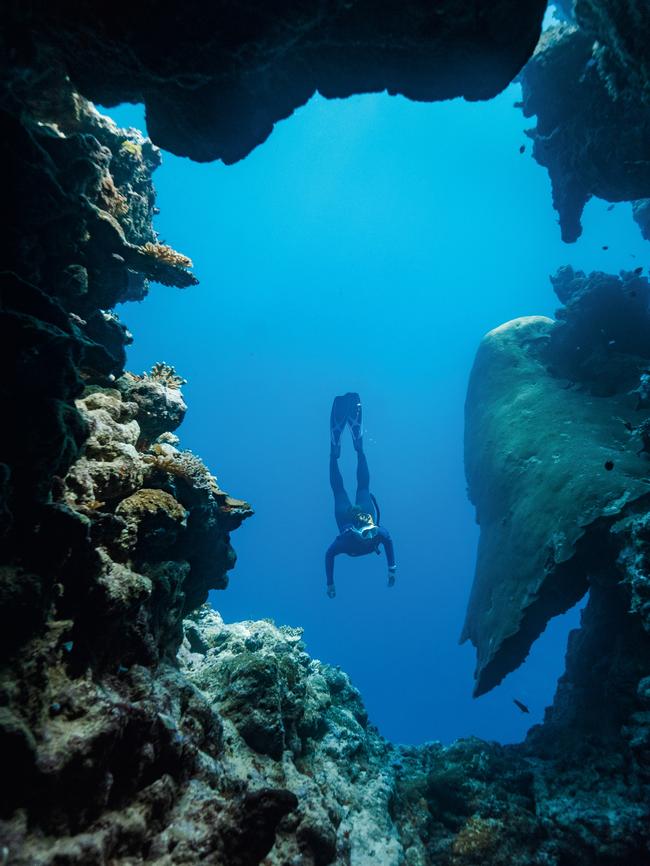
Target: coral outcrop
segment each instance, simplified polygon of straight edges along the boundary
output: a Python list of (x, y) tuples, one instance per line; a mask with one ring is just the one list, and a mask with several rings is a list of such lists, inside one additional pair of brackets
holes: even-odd
[[(563, 24), (544, 33), (534, 54), (521, 75), (524, 113), (527, 117), (536, 116), (536, 126), (528, 132), (533, 141), (533, 157), (547, 168), (551, 179), (554, 205), (559, 214), (562, 236), (565, 241), (575, 241), (581, 233), (581, 216), (584, 206), (592, 195), (614, 202), (650, 198), (650, 166), (647, 143), (650, 137), (650, 103), (641, 99), (637, 89), (613, 90), (604, 67), (603, 53), (622, 46), (610, 32), (611, 42), (595, 42), (591, 30)], [(650, 27), (650, 12), (645, 5), (635, 13)], [(576, 10), (589, 4), (577, 3)], [(595, 0), (594, 7), (602, 0)]]
[(643, 436), (650, 419), (650, 402), (645, 392), (650, 350), (649, 283), (637, 273), (624, 273), (619, 277), (598, 273), (588, 275), (564, 267), (552, 281), (563, 306), (555, 321), (539, 316), (514, 320), (487, 334), (478, 352), (470, 378), (466, 406), (466, 472), (481, 531), (476, 574), (462, 639), (470, 639), (478, 651), (476, 694), (485, 693), (521, 662), (549, 619), (575, 604), (598, 579), (612, 579), (620, 546), (613, 542), (613, 525), (633, 508), (650, 501), (650, 480)]
[[(39, 629), (19, 634), (2, 667), (0, 737), (4, 765), (17, 784), (4, 801), (2, 835), (10, 863), (106, 863), (122, 855), (143, 859), (159, 829), (174, 820), (191, 822), (200, 788), (206, 812), (221, 812), (225, 802), (210, 790), (222, 776), (198, 767), (220, 751), (221, 722), (174, 666), (183, 635), (182, 618), (206, 600), (209, 589), (224, 588), (235, 558), (228, 536), (251, 512), (247, 504), (227, 497), (200, 459), (175, 447), (169, 427), (178, 424), (178, 414), (169, 408), (183, 405), (177, 377), (161, 377), (159, 365), (152, 376), (123, 376), (110, 387), (88, 385), (76, 404), (88, 435), (81, 454), (61, 482), (51, 509), (58, 515), (62, 546), (61, 569), (48, 587)], [(265, 837), (294, 802), (284, 791), (267, 791), (228, 799), (228, 808), (244, 811), (238, 832), (245, 837), (247, 820), (259, 826), (261, 851)], [(6, 594), (31, 579), (23, 570), (8, 567), (2, 576)], [(243, 842), (218, 831), (224, 862), (239, 862), (234, 853)], [(175, 859), (168, 862), (200, 862), (205, 851), (193, 837), (191, 859)], [(141, 422), (147, 430), (164, 430), (154, 441), (142, 435)]]
[(419, 100), (437, 100), (460, 96), (470, 99), (488, 99), (506, 87), (532, 53), (540, 31), (546, 0), (439, 1), (432, 5), (418, 0), (384, 2), (379, 9), (371, 0), (291, 3), (285, 0), (268, 9), (264, 5), (239, 7), (230, 3), (188, 3), (173, 12), (159, 4), (130, 7), (126, 15), (120, 6), (104, 6), (101, 15), (84, 3), (38, 2), (28, 7), (12, 4), (6, 29), (35, 66), (41, 59), (71, 78), (78, 91), (98, 103), (145, 102), (148, 130), (154, 142), (165, 149), (200, 160), (237, 161), (269, 136), (274, 124), (308, 101), (316, 91), (331, 98), (385, 90)]

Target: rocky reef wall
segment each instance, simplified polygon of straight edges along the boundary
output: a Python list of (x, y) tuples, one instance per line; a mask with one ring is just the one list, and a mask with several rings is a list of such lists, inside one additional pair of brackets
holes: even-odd
[[(1, 862), (105, 863), (126, 850), (143, 852), (152, 827), (167, 815), (196, 769), (195, 752), (168, 717), (169, 705), (189, 699), (183, 680), (167, 681), (161, 667), (172, 664), (182, 640), (182, 617), (205, 601), (210, 588), (223, 588), (235, 560), (229, 535), (251, 512), (246, 503), (229, 498), (197, 456), (177, 448), (174, 432), (186, 413), (178, 377), (170, 366), (160, 363), (147, 375), (124, 374), (125, 347), (132, 338), (112, 310), (117, 303), (144, 298), (150, 280), (182, 288), (196, 283), (188, 258), (159, 242), (152, 226), (155, 197), (150, 175), (161, 159), (156, 148), (136, 130), (120, 130), (71, 89), (69, 82), (54, 73), (51, 77), (16, 76), (3, 87), (3, 152), (14, 194), (14, 214), (1, 278), (0, 341), (6, 372), (1, 386), (4, 412), (0, 445), (1, 508), (0, 749), (3, 777)], [(205, 711), (198, 698), (196, 726)]]
[(650, 136), (650, 72), (647, 48), (650, 26), (647, 4), (640, 2), (622, 3), (615, 0), (576, 0), (574, 14), (569, 22), (546, 31), (521, 76), (524, 115), (536, 118), (536, 125), (528, 133), (533, 142), (533, 156), (549, 173), (552, 185), (553, 203), (559, 215), (562, 238), (569, 243), (581, 235), (581, 214), (588, 200), (594, 196), (613, 202), (642, 200), (650, 197), (650, 165), (648, 147)]
[[(224, 588), (234, 558), (229, 535), (250, 513), (249, 506), (225, 495), (198, 456), (180, 449), (176, 431), (186, 413), (181, 379), (169, 365), (160, 362), (147, 374), (124, 373), (115, 361), (109, 370), (79, 361), (70, 409), (83, 435), (57, 476), (7, 501), (7, 558), (2, 567), (6, 644), (0, 676), (0, 749), (11, 784), (0, 811), (0, 849), (5, 862), (17, 866), (172, 864), (212, 863), (218, 866), (375, 866), (477, 866), (481, 864), (528, 866), (648, 863), (650, 696), (648, 677), (646, 522), (641, 488), (610, 524), (618, 553), (616, 582), (603, 571), (584, 616), (584, 628), (572, 636), (566, 672), (545, 723), (517, 747), (466, 739), (450, 746), (401, 747), (385, 742), (369, 721), (360, 696), (343, 672), (308, 657), (299, 630), (264, 622), (227, 625), (203, 603), (209, 588)], [(640, 275), (584, 277), (567, 269), (555, 282), (567, 311), (557, 326), (542, 320), (543, 339), (517, 341), (519, 376), (527, 369), (553, 343), (554, 360), (576, 400), (592, 399), (606, 381), (597, 370), (620, 370), (599, 398), (610, 408), (633, 383), (647, 334), (638, 312), (649, 285)], [(644, 396), (640, 389), (630, 409), (634, 430), (617, 423), (621, 446), (643, 443)], [(88, 339), (83, 318), (55, 299), (79, 343)], [(601, 333), (603, 298), (611, 300), (605, 341)], [(636, 454), (622, 474), (627, 483), (642, 484), (627, 476), (644, 456)], [(179, 256), (165, 248), (163, 265), (178, 268)], [(574, 356), (577, 327), (587, 355)], [(544, 376), (560, 377), (545, 355)], [(626, 340), (620, 353), (609, 345), (613, 337)], [(120, 147), (133, 136), (114, 129)], [(638, 612), (631, 628), (629, 604)], [(15, 462), (4, 473), (13, 480)], [(18, 544), (29, 538), (27, 554)]]
[[(571, 634), (566, 671), (545, 721), (520, 746), (505, 746), (473, 740), (406, 748), (386, 743), (369, 722), (359, 695), (343, 672), (308, 657), (299, 631), (264, 622), (227, 625), (203, 603), (210, 588), (224, 588), (235, 559), (229, 536), (252, 511), (223, 492), (199, 457), (181, 449), (175, 433), (185, 413), (181, 379), (167, 363), (137, 376), (123, 371), (130, 334), (114, 313), (115, 304), (145, 297), (149, 280), (182, 288), (195, 282), (188, 258), (159, 242), (151, 224), (156, 202), (150, 175), (161, 158), (155, 145), (134, 130), (120, 130), (87, 102), (145, 101), (150, 132), (157, 143), (197, 159), (238, 160), (317, 89), (331, 97), (384, 89), (418, 99), (487, 98), (506, 86), (535, 49), (545, 2), (471, 2), (248, 6), (93, 8), (84, 3), (10, 4), (2, 44), (2, 154), (13, 211), (0, 285), (3, 423), (0, 428), (0, 759), (5, 781), (0, 806), (0, 863), (15, 866), (120, 866), (207, 863), (223, 866), (484, 866), (643, 866), (650, 863), (649, 519), (647, 510), (648, 384), (639, 373), (648, 363), (647, 282), (638, 275), (560, 273), (555, 286), (565, 307), (557, 321), (531, 320), (492, 333), (480, 353), (476, 376), (490, 383), (499, 357), (509, 372), (495, 390), (470, 391), (470, 484), (486, 534), (465, 633), (479, 646), (479, 689), (484, 690), (521, 659), (548, 617), (590, 589), (581, 629)], [(524, 110), (538, 115), (535, 154), (550, 170), (567, 240), (576, 235), (582, 204), (590, 194), (636, 199), (639, 224), (647, 223), (647, 161), (639, 142), (645, 125), (644, 6), (605, 0), (586, 0), (565, 11), (573, 23), (545, 37), (524, 74)], [(528, 557), (521, 534), (548, 480), (573, 494), (535, 533), (539, 543)], [(589, 447), (589, 460), (576, 474), (578, 455), (557, 451), (555, 435), (564, 417)], [(504, 454), (500, 424), (514, 410), (525, 418), (516, 448)], [(526, 400), (545, 405), (555, 428), (532, 431)], [(517, 549), (518, 571), (499, 584), (499, 550)], [(491, 466), (494, 485), (480, 476)]]

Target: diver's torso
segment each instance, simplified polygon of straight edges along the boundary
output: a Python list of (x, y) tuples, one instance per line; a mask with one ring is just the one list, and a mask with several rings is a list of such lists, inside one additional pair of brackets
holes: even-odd
[(366, 539), (363, 538), (351, 528), (347, 528), (342, 531), (339, 536), (341, 543), (342, 552), (350, 556), (356, 557), (372, 553), (376, 551), (381, 541), (381, 536), (377, 534), (374, 538)]

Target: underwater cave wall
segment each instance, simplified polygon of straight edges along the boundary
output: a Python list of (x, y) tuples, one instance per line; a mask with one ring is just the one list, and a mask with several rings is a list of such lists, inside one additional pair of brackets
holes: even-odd
[[(504, 747), (475, 740), (402, 749), (385, 742), (369, 722), (361, 700), (344, 673), (309, 658), (296, 631), (261, 622), (227, 625), (202, 604), (210, 587), (224, 588), (234, 557), (229, 535), (251, 512), (246, 503), (227, 497), (198, 456), (182, 450), (174, 432), (185, 414), (181, 378), (166, 363), (141, 376), (123, 372), (130, 335), (112, 311), (117, 303), (144, 298), (149, 280), (183, 288), (195, 283), (188, 258), (159, 242), (152, 226), (155, 198), (150, 176), (161, 158), (155, 146), (134, 130), (120, 130), (87, 102), (146, 101), (148, 128), (156, 143), (198, 159), (238, 160), (317, 89), (331, 97), (384, 88), (418, 99), (489, 98), (508, 84), (535, 49), (545, 2), (445, 2), (434, 4), (277, 4), (272, 9), (193, 4), (176, 11), (157, 5), (95, 9), (79, 2), (10, 4), (3, 36), (2, 156), (13, 209), (0, 296), (3, 420), (0, 432), (0, 596), (1, 604), (0, 758), (6, 777), (0, 813), (0, 861), (17, 866), (170, 864), (398, 866), (573, 866), (647, 864), (650, 742), (648, 516), (637, 490), (607, 523), (608, 568), (596, 575), (581, 629), (571, 637), (566, 671), (546, 720), (522, 745)], [(636, 143), (626, 134), (599, 178), (594, 167), (612, 129), (604, 123), (583, 166), (571, 155), (584, 128), (595, 120), (559, 107), (555, 185), (556, 201), (569, 197), (567, 236), (576, 231), (580, 201), (602, 188), (617, 196), (649, 197), (642, 164), (621, 186), (615, 176), (620, 159), (636, 158)], [(634, 276), (588, 278), (573, 274), (560, 287), (579, 311), (554, 329), (556, 359), (585, 395), (621, 361), (598, 345), (585, 365), (570, 356), (572, 326), (591, 321), (580, 305), (596, 283), (615, 292), (630, 290)], [(585, 39), (569, 28), (548, 38), (524, 74), (525, 104), (542, 125), (560, 79), (551, 71), (557, 57), (579, 76), (583, 58), (591, 71)], [(617, 3), (577, 3), (576, 16), (608, 40)], [(626, 131), (645, 73), (642, 63), (612, 117)], [(622, 448), (643, 437), (645, 414), (634, 411), (620, 433)], [(625, 71), (639, 44), (619, 40), (612, 62)], [(520, 350), (540, 370), (543, 342)], [(591, 108), (612, 99), (609, 79)], [(625, 484), (643, 486), (631, 467)]]

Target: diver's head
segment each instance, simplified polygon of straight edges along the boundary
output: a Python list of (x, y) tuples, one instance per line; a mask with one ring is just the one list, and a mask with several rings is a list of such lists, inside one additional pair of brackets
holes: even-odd
[(362, 510), (354, 506), (351, 510), (351, 529), (363, 538), (369, 539), (377, 536), (378, 528), (371, 513)]

